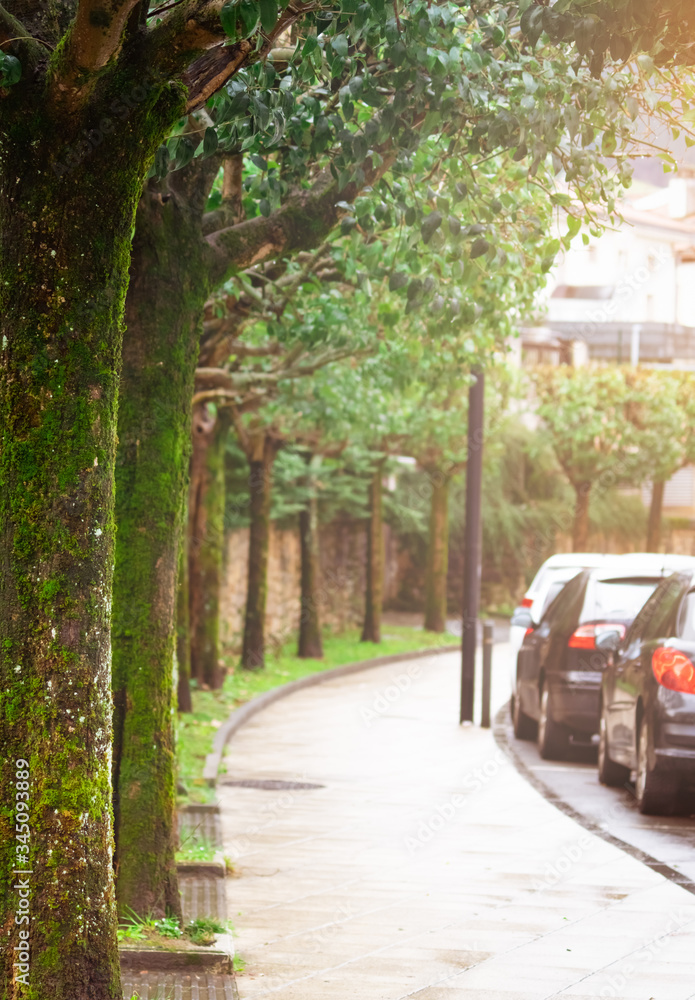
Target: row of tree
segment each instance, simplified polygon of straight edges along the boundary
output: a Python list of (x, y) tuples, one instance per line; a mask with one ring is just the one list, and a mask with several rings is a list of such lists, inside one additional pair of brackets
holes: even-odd
[[(161, 5), (138, 0), (7, 1), (0, 6), (0, 251), (2, 310), (0, 405), (0, 692), (2, 997), (110, 1000), (120, 997), (115, 903), (147, 913), (181, 912), (174, 857), (174, 669), (176, 592), (188, 489), (192, 402), (223, 401), (261, 486), (255, 493), (261, 527), (276, 433), (271, 419), (275, 387), (357, 350), (424, 365), (447, 317), (455, 351), (480, 360), (495, 343), (506, 281), (547, 271), (560, 244), (547, 236), (552, 208), (569, 211), (567, 240), (594, 217), (591, 203), (615, 211), (606, 157), (627, 143), (643, 88), (664, 117), (675, 114), (667, 90), (690, 53), (689, 9), (675, 0), (645, 11), (637, 4), (563, 4), (563, 12), (542, 5), (482, 2), (472, 7), (418, 2), (253, 4), (200, 0)], [(14, 888), (18, 834), (31, 868), (30, 970), (23, 981), (13, 959), (19, 939)], [(15, 830), (16, 762), (29, 760), (29, 836)], [(386, 452), (383, 399), (376, 379), (376, 443)], [(192, 435), (203, 439), (222, 416), (199, 410)], [(399, 319), (419, 311), (431, 322), (418, 335)], [(349, 307), (341, 320), (330, 300), (350, 286)], [(258, 621), (247, 615), (249, 657), (257, 653)], [(562, 171), (576, 199), (553, 186)], [(619, 159), (616, 181), (628, 182), (630, 169)]]

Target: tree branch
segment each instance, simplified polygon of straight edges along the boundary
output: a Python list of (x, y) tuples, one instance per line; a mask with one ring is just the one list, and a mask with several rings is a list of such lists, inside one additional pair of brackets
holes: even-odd
[(219, 14), (226, 0), (182, 0), (182, 2), (164, 14), (148, 32), (149, 48), (158, 71), (165, 76), (174, 76), (184, 73), (184, 82), (189, 90), (188, 111), (197, 109), (247, 62), (263, 58), (270, 52), (276, 39), (281, 35), (303, 14), (318, 7), (319, 3), (294, 0), (281, 12), (273, 29), (267, 33), (262, 33), (262, 45), (257, 45), (258, 38), (254, 37), (227, 45)]
[(331, 231), (345, 212), (336, 205), (338, 201), (351, 202), (363, 187), (372, 184), (382, 176), (395, 160), (396, 150), (392, 146), (388, 153), (382, 155), (381, 166), (375, 167), (370, 159), (363, 164), (365, 179), (362, 186), (352, 182), (340, 190), (329, 169), (322, 171), (310, 189), (297, 192), (278, 211), (267, 217), (258, 216), (234, 226), (209, 235), (206, 240), (217, 256), (213, 282), (220, 283), (235, 269), (242, 269), (288, 253), (314, 250)]
[(4, 7), (0, 4), (0, 50), (5, 53), (23, 57), (23, 67), (24, 73), (29, 68), (26, 64), (27, 58), (33, 68), (40, 58), (46, 54), (39, 40), (34, 38), (20, 21), (10, 14)]
[(99, 74), (118, 53), (130, 14), (141, 0), (79, 0), (75, 18), (67, 33), (62, 50), (53, 70), (53, 94), (60, 100), (72, 105), (82, 101), (92, 88)]

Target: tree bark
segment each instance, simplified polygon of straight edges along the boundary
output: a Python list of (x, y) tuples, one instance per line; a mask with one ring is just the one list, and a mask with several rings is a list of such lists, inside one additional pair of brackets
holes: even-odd
[(652, 492), (649, 512), (646, 551), (655, 553), (660, 551), (661, 541), (662, 513), (665, 481), (655, 481), (652, 485)]
[(277, 451), (276, 444), (269, 434), (262, 432), (252, 436), (247, 456), (249, 464), (250, 521), (247, 596), (241, 662), (243, 669), (263, 669), (265, 665), (265, 619), (267, 595), (267, 582), (272, 482), (272, 470)]
[(382, 497), (382, 482), (384, 458), (377, 463), (369, 487), (369, 508), (370, 514), (367, 526), (366, 590), (365, 603), (365, 617), (360, 641), (381, 642), (381, 623), (384, 555), (383, 546)]
[(193, 426), (193, 456), (191, 468), (191, 504), (189, 514), (189, 596), (191, 644), (190, 649), (191, 675), (211, 690), (221, 688), (224, 677), (220, 664), (219, 629), (219, 605), (223, 560), (224, 534), (224, 448), (228, 425), (226, 419), (210, 410), (206, 403), (195, 406)]
[(119, 412), (116, 481), (116, 513), (117, 533), (112, 622), (114, 713), (114, 799), (118, 907), (145, 914), (181, 913), (176, 867), (175, 778), (175, 710), (176, 588), (184, 506), (187, 494), (191, 432), (191, 405), (204, 303), (209, 292), (206, 251), (202, 238), (202, 217), (207, 194), (217, 168), (209, 163), (172, 176), (169, 184), (148, 184), (138, 205), (125, 316), (127, 325)]
[(448, 518), (448, 504), (449, 478), (439, 471), (433, 471), (430, 475), (432, 490), (425, 581), (425, 609), (424, 628), (430, 632), (444, 633), (446, 626), (449, 523)]
[(591, 483), (586, 482), (575, 485), (576, 500), (573, 525), (573, 552), (586, 552), (588, 547), (589, 525), (589, 508), (591, 488)]
[[(176, 109), (169, 101), (167, 115), (153, 111), (157, 93), (132, 112), (129, 125), (83, 155), (61, 163), (86, 121), (53, 113), (38, 77), (3, 98), (0, 187), (0, 572), (0, 762), (0, 996), (13, 999), (21, 995), (54, 1000), (121, 1000), (114, 885), (111, 761), (112, 726), (110, 616), (114, 550), (114, 480), (118, 383), (121, 359), (123, 309), (136, 203), (154, 153)], [(29, 931), (30, 962), (24, 989), (13, 966), (21, 929)], [(28, 799), (28, 842), (19, 841), (15, 821), (19, 800)], [(25, 902), (16, 890), (18, 861), (31, 873)], [(20, 797), (15, 771), (30, 775)], [(27, 924), (15, 923), (28, 903)], [(107, 101), (115, 98), (106, 81), (103, 88)]]
[(178, 676), (177, 681), (177, 702), (178, 712), (192, 713), (192, 700), (190, 684), (190, 630), (187, 533), (185, 533), (180, 546), (179, 561), (179, 570), (177, 586), (176, 621), (176, 655)]
[(299, 516), (301, 567), (300, 583), (301, 588), (299, 634), (297, 655), (301, 658), (323, 658), (323, 653), (318, 586), (319, 580), (319, 553), (318, 500), (316, 490), (315, 472), (316, 458), (309, 453), (307, 460), (307, 470), (306, 483), (310, 494), (306, 504)]

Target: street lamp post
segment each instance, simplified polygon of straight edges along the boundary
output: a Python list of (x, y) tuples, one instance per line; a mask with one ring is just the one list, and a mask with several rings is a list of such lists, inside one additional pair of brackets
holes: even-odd
[(482, 370), (475, 370), (476, 379), (469, 389), (468, 434), (468, 447), (466, 473), (466, 508), (464, 554), (461, 687), (460, 723), (473, 721), (475, 662), (477, 642), (477, 622), (479, 610), (481, 565), (481, 494), (484, 408), (484, 376)]

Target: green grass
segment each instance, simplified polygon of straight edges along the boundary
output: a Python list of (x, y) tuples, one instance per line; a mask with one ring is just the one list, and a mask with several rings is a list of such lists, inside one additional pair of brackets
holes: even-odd
[(295, 655), (296, 640), (292, 639), (281, 648), (267, 655), (265, 669), (261, 671), (236, 670), (232, 665), (236, 658), (227, 657), (228, 670), (223, 688), (217, 691), (205, 691), (194, 688), (192, 694), (194, 712), (179, 716), (178, 745), (179, 779), (187, 790), (187, 795), (180, 797), (180, 801), (208, 802), (214, 800), (214, 790), (206, 786), (202, 776), (206, 756), (211, 750), (216, 731), (235, 708), (262, 693), (300, 678), (352, 662), (459, 642), (459, 638), (450, 634), (437, 635), (407, 626), (385, 625), (382, 632), (383, 638), (380, 644), (359, 641), (359, 630), (349, 630), (339, 635), (325, 634), (324, 639), (324, 660), (300, 659)]

